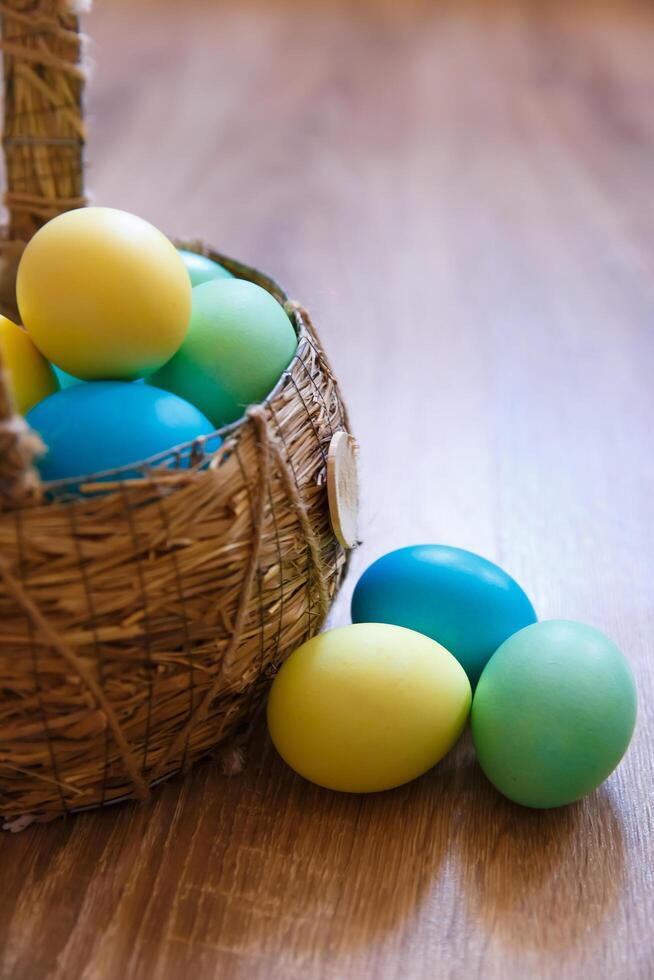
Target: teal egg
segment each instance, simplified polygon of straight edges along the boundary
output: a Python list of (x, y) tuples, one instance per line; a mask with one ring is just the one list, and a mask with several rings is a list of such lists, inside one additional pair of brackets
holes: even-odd
[(495, 564), (471, 552), (447, 546), (426, 544), (402, 548), (385, 555), (372, 564), (362, 575), (354, 591), (351, 610), (353, 622), (375, 622), (396, 624), (424, 633), (448, 649), (464, 667), (473, 688), (487, 662), (499, 645), (515, 632), (536, 621), (536, 615), (530, 601), (516, 581)]
[(52, 363), (52, 367), (59, 381), (61, 390), (84, 383), (79, 379), (74, 377)]
[(178, 249), (179, 253), (183, 260), (188, 272), (193, 287), (212, 280), (229, 278), (233, 278), (231, 273), (221, 265), (207, 257), (191, 251), (183, 249)]
[[(59, 381), (61, 390), (77, 385), (86, 383), (84, 380), (76, 378), (55, 365), (56, 364), (51, 364), (52, 367)], [(143, 379), (138, 379), (130, 383), (138, 384), (143, 383)]]
[(566, 621), (544, 621), (528, 627), (513, 635), (498, 649), (482, 673), (474, 698), (471, 717), (472, 733), (481, 768), (497, 789), (511, 800), (529, 807), (549, 808), (571, 803), (596, 789), (616, 767), (628, 747), (635, 726), (637, 706), (636, 691), (630, 667), (616, 645), (597, 630), (583, 624)]
[[(101, 381), (79, 384), (53, 394), (33, 408), (26, 416), (27, 423), (40, 434), (48, 451), (36, 461), (43, 481), (64, 480), (122, 468), (147, 459), (212, 433), (215, 429), (197, 408), (173, 394), (145, 385), (116, 381)], [(121, 475), (126, 479), (137, 477), (140, 473), (128, 470)], [(217, 449), (220, 441), (210, 440), (210, 450)]]
[(174, 393), (196, 405), (217, 427), (234, 421), (241, 417), (248, 406), (265, 398), (274, 387), (296, 351), (297, 339), (289, 318), (281, 305), (266, 290), (248, 281), (232, 278), (208, 282), (193, 288), (191, 322), (183, 343), (174, 357), (148, 379), (149, 383)]

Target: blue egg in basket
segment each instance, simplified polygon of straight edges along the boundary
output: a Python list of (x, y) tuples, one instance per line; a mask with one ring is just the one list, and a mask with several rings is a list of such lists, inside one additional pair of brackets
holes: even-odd
[[(36, 461), (43, 481), (61, 481), (124, 468), (214, 433), (214, 427), (202, 413), (187, 401), (171, 393), (149, 386), (120, 381), (96, 381), (69, 387), (50, 396), (34, 407), (26, 416), (27, 424), (39, 433), (48, 451)], [(135, 479), (143, 474), (138, 470), (127, 470), (119, 474), (119, 479)], [(206, 442), (206, 452), (214, 452), (222, 441), (216, 436)], [(177, 465), (175, 458), (161, 460), (165, 465)], [(189, 455), (187, 451), (183, 465), (189, 466)]]

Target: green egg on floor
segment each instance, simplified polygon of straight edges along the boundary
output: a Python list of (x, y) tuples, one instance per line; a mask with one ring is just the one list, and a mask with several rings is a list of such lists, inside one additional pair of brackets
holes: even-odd
[(628, 747), (635, 726), (637, 701), (634, 679), (626, 659), (612, 641), (592, 627), (569, 621), (545, 621), (528, 626), (506, 640), (492, 657), (481, 675), (474, 698), (471, 715), (472, 734), (481, 768), (497, 789), (511, 800), (533, 808), (551, 808), (574, 802), (597, 788), (617, 766)]

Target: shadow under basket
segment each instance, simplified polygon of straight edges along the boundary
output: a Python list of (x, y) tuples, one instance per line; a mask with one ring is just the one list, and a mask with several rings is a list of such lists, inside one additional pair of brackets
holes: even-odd
[[(2, 462), (21, 449), (10, 441), (34, 438), (6, 408), (0, 427), (0, 486), (4, 494), (0, 520), (0, 812), (10, 826), (132, 797), (147, 799), (151, 787), (230, 739), (252, 719), (278, 666), (288, 654), (320, 629), (344, 573), (348, 554), (332, 530), (326, 485), (328, 449), (334, 434), (350, 429), (337, 384), (306, 313), (264, 275), (195, 244), (188, 245), (270, 291), (286, 307), (299, 339), (297, 353), (270, 397), (220, 433), (224, 439), (217, 452), (207, 455), (200, 441), (155, 462), (138, 464), (141, 478), (101, 483), (93, 493), (93, 477), (85, 482), (85, 495), (67, 493), (65, 485), (40, 485), (27, 464), (22, 473), (6, 472)], [(12, 493), (20, 476), (22, 493)], [(23, 464), (31, 452), (23, 443)]]

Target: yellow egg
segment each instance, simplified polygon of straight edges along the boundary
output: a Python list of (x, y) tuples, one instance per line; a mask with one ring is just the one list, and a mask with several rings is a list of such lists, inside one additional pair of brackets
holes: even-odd
[(48, 396), (59, 389), (59, 383), (50, 364), (34, 345), (25, 331), (6, 317), (0, 315), (0, 352), (3, 368), (9, 380), (10, 390), (14, 406), (19, 413), (24, 415), (33, 407)]
[(17, 279), (18, 306), (27, 331), (41, 352), (60, 368), (79, 379), (135, 379), (154, 372), (176, 352), (186, 334), (191, 312), (191, 284), (183, 260), (169, 240), (151, 224), (132, 214), (111, 208), (91, 207), (66, 212), (44, 225), (27, 245), (20, 262)]
[(436, 764), (453, 746), (464, 726), (470, 710), (471, 690), (467, 676), (457, 660), (437, 642), (415, 631), (392, 625), (363, 623), (329, 631), (308, 641), (288, 658), (274, 680), (268, 703), (268, 726), (273, 741), (282, 758), (299, 774), (323, 787), (348, 792), (370, 792), (388, 789), (410, 781)]

